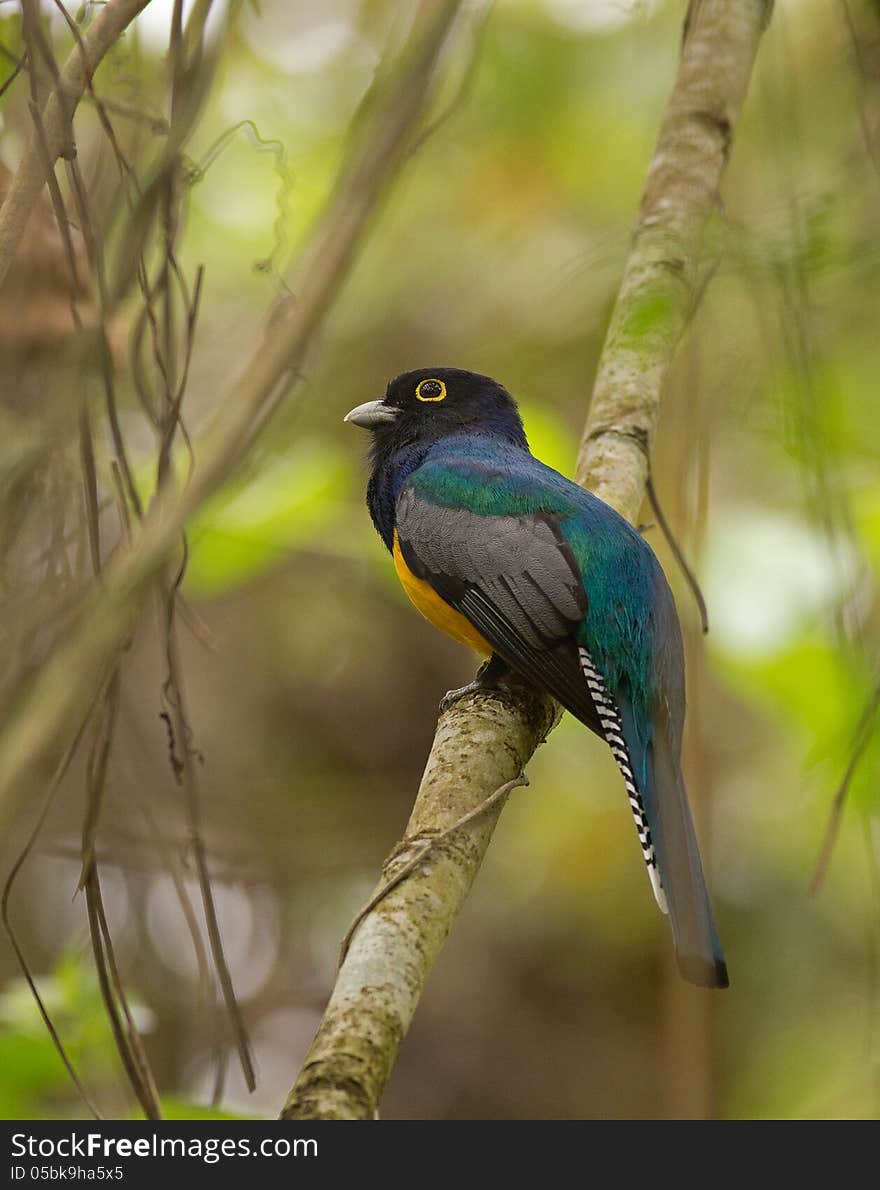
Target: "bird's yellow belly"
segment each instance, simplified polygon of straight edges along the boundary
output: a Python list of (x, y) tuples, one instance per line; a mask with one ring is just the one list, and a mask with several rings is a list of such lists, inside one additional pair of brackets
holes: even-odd
[(490, 657), (495, 650), (464, 616), (453, 608), (435, 592), (428, 582), (417, 577), (410, 571), (403, 558), (395, 531), (393, 546), (393, 555), (396, 572), (409, 599), (425, 619), (457, 641), (470, 647), (483, 656)]

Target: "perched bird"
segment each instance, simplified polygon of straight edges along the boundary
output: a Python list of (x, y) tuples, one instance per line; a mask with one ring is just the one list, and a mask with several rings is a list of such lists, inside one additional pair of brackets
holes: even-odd
[(655, 555), (638, 533), (613, 509), (532, 456), (515, 402), (502, 385), (487, 377), (451, 367), (406, 372), (389, 383), (384, 398), (357, 406), (344, 419), (372, 431), (372, 469), (366, 498), (372, 521), (393, 557), (399, 579), (412, 603), (434, 625), (489, 659), (468, 689), (493, 686), (511, 669), (550, 693), (569, 712), (608, 743), (623, 778), (655, 897), (662, 911), (669, 914), (679, 969), (690, 982), (709, 987), (727, 987), (727, 971), (710, 905), (680, 767), (685, 698), (681, 632), (671, 592)]

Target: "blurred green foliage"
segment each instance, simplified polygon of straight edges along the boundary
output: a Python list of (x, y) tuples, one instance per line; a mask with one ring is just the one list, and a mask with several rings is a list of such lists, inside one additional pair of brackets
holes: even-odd
[(339, 518), (341, 497), (347, 493), (349, 472), (344, 455), (335, 443), (314, 440), (297, 442), (288, 452), (263, 462), (258, 471), (227, 487), (204, 508), (190, 524), (192, 551), (186, 575), (186, 589), (196, 596), (210, 596), (248, 582), (272, 565), (277, 566), (292, 550), (303, 547), (332, 532), (334, 524)]
[[(8, 982), (0, 996), (0, 1068), (4, 1072), (0, 1084), (0, 1117), (7, 1119), (35, 1119), (44, 1117), (47, 1108), (62, 1115), (79, 1114), (70, 1100), (70, 1080), (36, 1007), (31, 991), (23, 977)], [(86, 1084), (113, 1082), (117, 1076), (118, 1060), (108, 1029), (95, 971), (79, 954), (69, 951), (57, 960), (51, 975), (40, 980), (40, 993), (47, 1011), (64, 1042), (69, 1058)], [(135, 1003), (134, 1008), (139, 1028), (149, 1024), (149, 1013)]]

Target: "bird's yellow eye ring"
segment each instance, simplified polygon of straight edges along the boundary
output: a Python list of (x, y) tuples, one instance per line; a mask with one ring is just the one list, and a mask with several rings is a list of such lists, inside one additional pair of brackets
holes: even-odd
[(442, 380), (432, 378), (421, 381), (417, 386), (415, 391), (415, 395), (417, 399), (423, 402), (438, 402), (444, 400), (447, 394), (446, 385)]

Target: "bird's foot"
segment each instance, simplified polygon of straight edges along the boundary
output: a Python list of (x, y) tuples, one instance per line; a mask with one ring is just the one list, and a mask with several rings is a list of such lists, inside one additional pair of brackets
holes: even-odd
[(487, 689), (479, 680), (479, 678), (475, 678), (474, 680), (459, 688), (453, 689), (447, 692), (441, 700), (439, 706), (440, 714), (444, 713), (454, 704), (470, 694)]
[(441, 700), (439, 708), (441, 714), (448, 710), (452, 705), (468, 695), (478, 692), (496, 689), (500, 680), (508, 671), (508, 665), (494, 654), (491, 659), (481, 666), (474, 680), (460, 688), (450, 690)]

